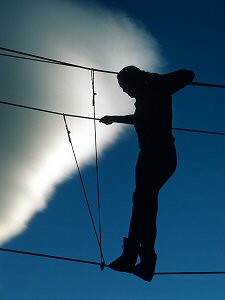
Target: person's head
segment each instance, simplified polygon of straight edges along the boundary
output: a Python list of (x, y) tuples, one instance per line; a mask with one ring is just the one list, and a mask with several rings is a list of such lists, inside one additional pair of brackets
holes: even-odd
[(135, 98), (139, 93), (144, 86), (146, 72), (145, 72), (134, 66), (127, 66), (120, 71), (117, 76), (118, 82), (120, 86), (126, 94), (127, 93), (131, 98)]

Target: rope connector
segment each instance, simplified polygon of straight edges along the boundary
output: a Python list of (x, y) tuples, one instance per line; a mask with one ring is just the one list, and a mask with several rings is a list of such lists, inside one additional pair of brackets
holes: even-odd
[(100, 270), (103, 271), (105, 267), (105, 262), (102, 262), (100, 265)]

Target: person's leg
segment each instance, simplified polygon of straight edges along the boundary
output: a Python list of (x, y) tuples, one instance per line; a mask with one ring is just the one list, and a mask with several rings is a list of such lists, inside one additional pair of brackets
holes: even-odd
[(149, 246), (151, 243), (151, 248), (154, 249), (154, 246), (157, 232), (156, 227), (156, 221), (158, 209), (158, 191), (152, 192), (148, 190), (144, 196), (142, 193), (139, 193), (136, 188), (133, 197), (133, 203), (132, 214), (130, 222), (128, 238), (133, 241), (139, 244), (139, 245), (143, 243), (143, 241), (149, 240)]
[[(176, 168), (176, 152), (174, 147), (163, 153), (156, 153), (159, 155), (153, 160), (145, 159), (145, 168), (148, 171), (142, 172), (148, 182), (146, 183), (142, 177), (141, 187), (142, 186), (144, 193), (139, 193), (139, 197), (143, 197), (142, 200), (144, 199), (144, 204), (139, 200), (139, 206), (142, 205), (142, 213), (139, 213), (140, 220), (138, 221), (141, 225), (140, 232), (140, 241), (141, 245), (139, 253), (141, 261), (135, 268), (134, 274), (138, 276), (147, 281), (151, 281), (153, 277), (157, 258), (154, 248), (157, 230), (156, 229), (156, 222), (158, 207), (158, 193), (161, 188), (172, 175)], [(148, 185), (148, 197), (146, 200), (146, 192), (144, 189)], [(142, 182), (145, 182), (145, 186), (144, 187)], [(140, 225), (135, 227), (138, 228)]]
[(156, 220), (158, 209), (158, 191), (155, 187), (154, 164), (155, 164), (154, 159), (146, 155), (140, 152), (137, 163), (136, 168), (136, 177), (135, 175), (136, 187), (133, 196), (133, 203), (132, 214), (129, 229), (129, 233), (128, 238), (133, 241), (140, 244), (146, 239), (151, 239), (152, 249), (154, 249), (154, 245), (156, 236)]
[[(158, 209), (158, 193), (160, 189), (170, 176), (171, 176), (175, 169), (173, 161), (170, 158), (159, 153), (153, 153), (149, 152), (140, 152), (136, 167), (136, 187), (133, 196), (133, 203), (132, 214), (129, 229), (128, 239), (124, 238), (124, 250), (121, 256), (114, 261), (109, 265), (112, 269), (123, 272), (133, 272), (141, 278), (149, 281), (150, 276), (154, 273), (156, 259), (156, 255), (154, 251), (154, 247), (156, 236), (156, 221)], [(134, 272), (134, 268), (137, 260), (138, 254), (140, 254), (141, 262)], [(169, 161), (168, 166), (164, 163)], [(150, 264), (152, 268), (148, 268)]]
[[(131, 220), (130, 228), (128, 238), (124, 238), (124, 242), (123, 251), (122, 255), (112, 262), (109, 265), (110, 268), (121, 272), (127, 272), (132, 273), (134, 270), (136, 262), (138, 257), (140, 244), (140, 225), (141, 225), (139, 221), (140, 219), (138, 206), (136, 210), (135, 200), (136, 196), (135, 198), (136, 191), (134, 191), (133, 200), (133, 212)], [(140, 155), (139, 155), (136, 168), (136, 174), (139, 167)]]

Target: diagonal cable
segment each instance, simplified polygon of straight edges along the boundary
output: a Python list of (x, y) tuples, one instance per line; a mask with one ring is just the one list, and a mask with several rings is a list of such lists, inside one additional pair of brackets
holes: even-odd
[[(95, 225), (93, 215), (90, 206), (86, 191), (83, 179), (81, 173), (77, 158), (75, 152), (74, 148), (70, 135), (71, 132), (69, 130), (66, 119), (65, 115), (63, 113), (63, 117), (68, 137), (71, 147), (76, 164), (82, 187), (85, 198), (86, 203), (89, 213), (91, 221), (94, 231), (97, 241), (98, 244), (100, 249), (101, 256), (103, 257), (102, 251), (101, 249), (101, 245), (97, 232), (96, 227)], [(102, 264), (104, 264), (103, 261)]]

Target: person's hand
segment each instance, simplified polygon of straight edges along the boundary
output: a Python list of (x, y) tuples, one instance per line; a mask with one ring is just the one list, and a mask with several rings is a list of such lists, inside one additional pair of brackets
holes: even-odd
[(102, 117), (99, 121), (101, 123), (105, 123), (103, 124), (109, 125), (113, 123), (114, 122), (113, 117), (114, 116), (106, 116)]

